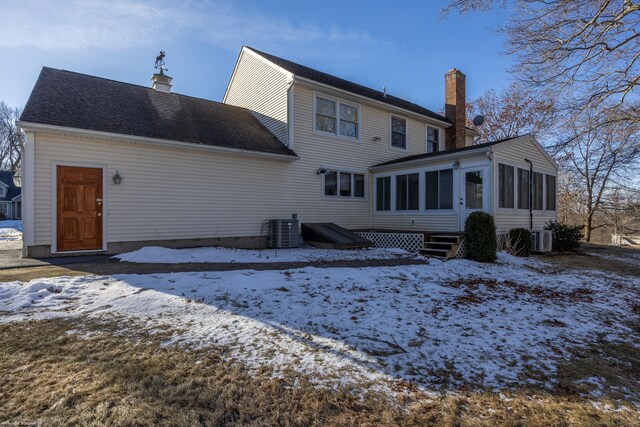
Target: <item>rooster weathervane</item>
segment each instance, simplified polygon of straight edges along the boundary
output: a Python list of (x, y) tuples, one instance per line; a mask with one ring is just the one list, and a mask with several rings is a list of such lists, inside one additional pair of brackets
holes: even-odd
[(160, 70), (160, 74), (163, 75), (164, 71), (168, 71), (168, 68), (165, 67), (165, 63), (164, 60), (165, 56), (165, 52), (164, 51), (160, 51), (160, 56), (159, 54), (156, 58), (155, 65), (155, 69), (159, 69)]

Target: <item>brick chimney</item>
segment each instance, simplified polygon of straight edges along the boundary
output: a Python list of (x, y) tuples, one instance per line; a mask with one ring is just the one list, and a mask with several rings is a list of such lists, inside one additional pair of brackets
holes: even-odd
[(460, 71), (453, 68), (445, 74), (445, 117), (452, 121), (452, 126), (446, 130), (446, 150), (465, 147), (466, 108), (465, 87), (465, 75)]

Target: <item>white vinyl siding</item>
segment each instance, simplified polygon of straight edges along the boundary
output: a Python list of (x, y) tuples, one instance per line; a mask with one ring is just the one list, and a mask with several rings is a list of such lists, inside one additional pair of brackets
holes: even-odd
[(242, 51), (235, 72), (225, 96), (225, 103), (247, 108), (253, 112), (254, 116), (262, 123), (281, 141), (286, 145), (288, 144), (288, 126), (287, 93), (290, 77), (285, 73), (247, 50)]

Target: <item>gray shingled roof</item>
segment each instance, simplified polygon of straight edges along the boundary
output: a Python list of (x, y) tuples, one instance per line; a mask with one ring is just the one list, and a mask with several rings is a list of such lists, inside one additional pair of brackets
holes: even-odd
[(493, 141), (485, 143), (468, 146), (456, 149), (447, 150), (430, 153), (426, 153), (407, 156), (399, 158), (372, 166), (373, 167), (384, 166), (396, 164), (414, 160), (430, 158), (453, 153), (471, 151), (489, 147), (497, 144), (515, 139), (520, 137), (519, 135), (515, 137), (507, 138)]
[(295, 156), (294, 152), (288, 148), (270, 132), (246, 109), (203, 99), (172, 93), (163, 93), (150, 88), (67, 71), (43, 67), (33, 90), (20, 118), (21, 121), (169, 140), (274, 154)]
[(324, 84), (381, 102), (410, 111), (438, 120), (448, 123), (451, 123), (447, 118), (428, 109), (421, 106), (391, 95), (369, 88), (305, 66), (258, 50), (248, 46), (244, 46), (280, 67), (297, 76), (318, 82)]

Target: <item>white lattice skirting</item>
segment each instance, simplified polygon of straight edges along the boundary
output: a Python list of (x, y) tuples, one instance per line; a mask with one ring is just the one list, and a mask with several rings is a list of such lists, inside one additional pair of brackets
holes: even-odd
[(376, 247), (385, 248), (399, 248), (414, 252), (418, 252), (419, 250), (424, 248), (424, 234), (420, 233), (394, 233), (372, 232), (356, 232), (356, 234), (373, 242)]

